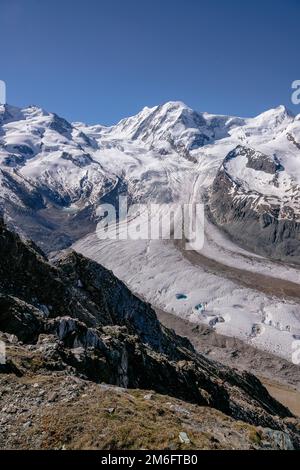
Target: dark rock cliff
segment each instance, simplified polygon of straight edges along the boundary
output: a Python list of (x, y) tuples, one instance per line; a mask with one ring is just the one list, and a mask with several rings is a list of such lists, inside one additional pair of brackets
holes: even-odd
[[(240, 181), (238, 175), (233, 175), (227, 171), (227, 162), (235, 158), (247, 157), (246, 167), (261, 172), (274, 176), (274, 186), (279, 173), (284, 169), (275, 157), (270, 157), (247, 147), (239, 146), (228, 154), (220, 168), (209, 191), (207, 208), (209, 217), (236, 242), (247, 249), (267, 257), (296, 264), (300, 263), (300, 225), (298, 216), (288, 202), (283, 202), (254, 191)], [(291, 194), (291, 201), (297, 198), (296, 192), (294, 199)]]
[(193, 403), (217, 409), (232, 417), (257, 426), (266, 426), (289, 435), (295, 447), (300, 446), (299, 435), (289, 410), (274, 400), (256, 377), (246, 372), (241, 373), (214, 362), (197, 353), (188, 340), (177, 335), (160, 324), (152, 308), (132, 294), (124, 284), (105, 268), (73, 252), (67, 253), (53, 265), (32, 243), (23, 241), (0, 221), (0, 323), (1, 339), (7, 343), (9, 352), (6, 363), (0, 366), (1, 374), (15, 374), (19, 376), (33, 373), (73, 375), (96, 383), (106, 383), (128, 388), (148, 389)]

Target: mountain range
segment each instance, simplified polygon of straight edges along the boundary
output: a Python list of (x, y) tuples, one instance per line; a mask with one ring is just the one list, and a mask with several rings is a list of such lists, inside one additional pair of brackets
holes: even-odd
[[(300, 243), (300, 119), (282, 105), (250, 119), (196, 112), (181, 102), (169, 102), (140, 112), (112, 126), (71, 123), (55, 114), (34, 106), (21, 109), (8, 105), (0, 106), (0, 340), (6, 344), (7, 360), (1, 366), (0, 400), (2, 405), (4, 433), (0, 433), (0, 447), (21, 448), (156, 448), (185, 449), (206, 448), (287, 449), (300, 448), (299, 421), (288, 408), (274, 399), (251, 371), (278, 381), (287, 395), (299, 392), (299, 366), (295, 359), (300, 336), (299, 283)], [(109, 203), (118, 208), (118, 196), (127, 196), (131, 212), (129, 227), (134, 230), (146, 223), (142, 207), (156, 202), (159, 217), (170, 204), (203, 204), (205, 218), (197, 221), (204, 235), (204, 245), (200, 250), (185, 232), (182, 239), (99, 239), (96, 232), (99, 204)], [(157, 315), (180, 333), (181, 327), (193, 340), (193, 344), (159, 321)], [(102, 428), (102, 434), (95, 436), (94, 427)]]
[[(36, 107), (20, 109), (5, 105), (0, 108), (0, 197), (1, 211), (23, 231), (38, 243), (59, 248), (70, 244), (90, 229), (95, 217), (95, 206), (104, 199), (114, 201), (120, 193), (129, 195), (133, 202), (152, 199), (163, 203), (189, 198), (189, 181), (199, 171), (205, 172), (208, 180), (203, 189), (208, 191), (210, 212), (215, 222), (240, 244), (261, 254), (295, 263), (299, 263), (299, 217), (300, 171), (299, 167), (300, 133), (300, 116), (294, 116), (282, 106), (255, 117), (247, 119), (198, 113), (178, 101), (151, 108), (145, 108), (137, 115), (123, 120), (111, 127), (86, 125), (79, 123), (69, 123), (65, 119)], [(82, 218), (86, 222), (82, 228)]]
[(201, 449), (239, 448), (244, 449), (296, 449), (300, 447), (299, 421), (288, 409), (272, 398), (258, 379), (252, 374), (231, 369), (196, 352), (189, 340), (178, 336), (159, 322), (153, 309), (130, 292), (127, 287), (110, 272), (96, 263), (74, 252), (62, 255), (52, 264), (34, 244), (23, 241), (0, 221), (0, 339), (6, 346), (6, 361), (0, 364), (0, 398), (2, 431), (0, 435), (0, 447), (14, 449), (126, 449), (130, 448)]
[[(300, 195), (300, 115), (295, 116), (282, 105), (251, 119), (197, 112), (180, 102), (170, 102), (151, 108), (145, 108), (135, 116), (124, 119), (114, 126), (88, 125), (79, 122), (71, 123), (53, 113), (34, 106), (21, 109), (8, 105), (0, 106), (0, 210), (9, 228), (32, 240), (47, 254), (54, 256), (57, 251), (70, 247), (111, 269), (136, 293), (157, 307), (195, 322), (207, 323), (221, 333), (237, 337), (256, 346), (291, 360), (293, 341), (300, 337), (300, 321), (298, 308), (300, 247), (299, 229)], [(110, 202), (117, 207), (119, 195), (128, 196), (129, 204), (147, 203), (201, 203), (205, 205), (204, 246), (200, 253), (184, 251), (177, 243), (162, 240), (100, 241), (95, 234), (98, 204)], [(200, 315), (195, 306), (207, 302), (207, 312)], [(130, 224), (144, 223), (137, 212)]]

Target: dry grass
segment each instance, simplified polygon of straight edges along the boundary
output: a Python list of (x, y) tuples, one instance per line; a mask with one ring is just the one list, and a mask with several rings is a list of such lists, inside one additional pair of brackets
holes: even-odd
[[(21, 448), (64, 449), (214, 449), (238, 448), (238, 441), (249, 448), (254, 442), (250, 435), (249, 429), (256, 429), (248, 425), (237, 427), (235, 421), (212, 408), (202, 407), (151, 392), (151, 399), (144, 398), (150, 391), (136, 390), (127, 390), (87, 383), (76, 399), (66, 400), (60, 396), (55, 402), (38, 407), (36, 411), (31, 412), (33, 425), (26, 432), (26, 442), (19, 435), (18, 444)], [(27, 384), (31, 391), (34, 382), (44, 389), (48, 387), (57, 389), (63, 379), (32, 375), (17, 380)], [(189, 444), (180, 443), (179, 435), (182, 431), (186, 432), (190, 440)], [(18, 423), (21, 428), (27, 418), (24, 416)]]

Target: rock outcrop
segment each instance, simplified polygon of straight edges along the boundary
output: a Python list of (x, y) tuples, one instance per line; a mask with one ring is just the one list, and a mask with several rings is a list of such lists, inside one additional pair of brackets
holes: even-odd
[(274, 259), (300, 264), (300, 187), (291, 181), (284, 172), (284, 168), (275, 156), (269, 156), (248, 147), (239, 145), (226, 156), (214, 180), (209, 192), (208, 211), (213, 221), (228, 234), (237, 243), (249, 250)]
[(125, 388), (151, 390), (200, 406), (205, 406), (223, 413), (235, 420), (241, 420), (246, 423), (284, 433), (286, 441), (296, 448), (300, 447), (300, 437), (296, 421), (285, 407), (274, 400), (256, 377), (246, 372), (241, 373), (210, 360), (195, 351), (191, 343), (160, 324), (152, 308), (132, 294), (124, 284), (105, 268), (73, 252), (67, 253), (53, 264), (31, 243), (23, 241), (0, 222), (0, 322), (1, 340), (6, 343), (7, 353), (6, 363), (1, 365), (2, 379), (8, 377), (45, 376), (49, 377), (71, 376), (97, 384), (104, 383)]

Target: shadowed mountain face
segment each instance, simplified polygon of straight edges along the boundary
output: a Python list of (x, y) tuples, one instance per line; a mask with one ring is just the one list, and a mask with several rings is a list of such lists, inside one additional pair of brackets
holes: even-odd
[(289, 411), (272, 398), (256, 377), (248, 373), (240, 373), (214, 362), (195, 352), (190, 342), (161, 325), (150, 305), (143, 302), (133, 295), (113, 274), (96, 263), (73, 252), (67, 253), (52, 265), (32, 242), (24, 242), (15, 234), (9, 231), (1, 220), (0, 227), (0, 323), (1, 339), (6, 342), (8, 354), (6, 364), (1, 366), (2, 377), (11, 374), (22, 376), (29, 374), (72, 375), (97, 383), (103, 382), (117, 386), (152, 390), (203, 406), (214, 408), (236, 419), (282, 432), (296, 447), (300, 446), (298, 431)]
[(267, 155), (245, 146), (238, 146), (227, 155), (216, 176), (209, 192), (209, 208), (210, 214), (215, 223), (224, 230), (237, 242), (252, 251), (276, 259), (300, 264), (300, 186), (292, 181), (285, 172), (283, 167), (276, 157)]

